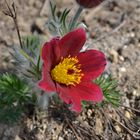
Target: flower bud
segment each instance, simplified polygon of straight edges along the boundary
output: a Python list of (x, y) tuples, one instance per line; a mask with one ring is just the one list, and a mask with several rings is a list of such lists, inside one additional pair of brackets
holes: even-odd
[(100, 3), (104, 1), (105, 0), (76, 0), (78, 4), (84, 7), (85, 8), (90, 8), (98, 6)]

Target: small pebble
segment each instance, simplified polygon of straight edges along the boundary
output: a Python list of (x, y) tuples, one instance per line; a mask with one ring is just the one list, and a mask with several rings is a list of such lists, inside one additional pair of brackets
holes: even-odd
[(140, 48), (140, 43), (136, 46), (139, 48)]
[(58, 139), (59, 140), (64, 140), (60, 135)]
[(124, 45), (124, 49), (128, 48), (128, 46), (126, 45)]
[(112, 61), (115, 63), (118, 63), (118, 57), (119, 55), (117, 51), (112, 49), (111, 49), (108, 51), (111, 57), (112, 57)]
[(140, 96), (140, 95), (135, 89), (133, 92), (133, 96), (138, 97)]
[(87, 116), (90, 117), (91, 117), (92, 113), (92, 110), (90, 109), (88, 109)]
[(121, 132), (121, 129), (119, 125), (116, 125), (114, 126), (117, 132)]
[(126, 72), (126, 68), (125, 67), (121, 67), (120, 70), (122, 72)]
[(17, 135), (16, 134), (15, 140), (21, 140), (21, 138)]
[(131, 32), (130, 34), (130, 38), (131, 36), (132, 38), (135, 37), (135, 33), (133, 32)]
[(125, 116), (126, 118), (131, 119), (131, 115), (129, 111), (125, 111)]
[(124, 61), (124, 57), (123, 56), (119, 56), (119, 59), (122, 61)]

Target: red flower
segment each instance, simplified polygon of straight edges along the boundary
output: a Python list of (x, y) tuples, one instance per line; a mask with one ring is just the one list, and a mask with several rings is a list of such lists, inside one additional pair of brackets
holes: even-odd
[(76, 0), (78, 4), (79, 4), (85, 8), (90, 8), (98, 6), (100, 3), (104, 1), (105, 0)]
[(81, 101), (83, 100), (99, 102), (102, 101), (103, 97), (102, 91), (99, 86), (92, 82), (92, 80), (97, 78), (104, 70), (106, 64), (106, 60), (104, 55), (102, 52), (95, 50), (87, 50), (89, 51), (79, 53), (79, 52), (82, 48), (86, 40), (86, 34), (84, 30), (85, 29), (79, 28), (70, 32), (62, 38), (61, 39), (57, 38), (53, 38), (50, 42), (45, 43), (42, 50), (42, 58), (44, 62), (42, 72), (42, 79), (38, 84), (40, 88), (50, 93), (54, 91), (58, 93), (61, 99), (66, 103), (71, 105), (72, 110), (79, 112), (81, 111)]

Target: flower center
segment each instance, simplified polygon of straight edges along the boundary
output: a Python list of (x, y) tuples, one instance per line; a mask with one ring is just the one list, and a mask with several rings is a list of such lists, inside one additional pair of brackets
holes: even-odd
[(51, 73), (52, 79), (59, 83), (64, 84), (68, 86), (68, 85), (72, 85), (75, 86), (75, 85), (80, 83), (81, 81), (81, 79), (83, 76), (84, 75), (81, 70), (81, 65), (79, 63), (79, 59), (78, 61), (77, 57), (73, 57), (69, 56), (68, 57), (63, 59), (63, 57), (61, 60), (59, 64), (54, 67), (56, 68), (52, 69)]

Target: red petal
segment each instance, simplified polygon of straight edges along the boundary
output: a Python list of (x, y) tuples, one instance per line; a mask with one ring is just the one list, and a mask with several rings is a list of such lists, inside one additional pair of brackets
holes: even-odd
[(60, 48), (61, 52), (61, 56), (64, 57), (68, 56), (69, 55), (73, 56), (78, 54), (79, 52), (82, 48), (86, 40), (86, 34), (83, 28), (79, 28), (70, 32), (61, 39), (59, 43)]
[(82, 109), (81, 104), (81, 100), (80, 96), (77, 95), (79, 95), (77, 89), (76, 88), (68, 87), (60, 87), (59, 90), (60, 90), (59, 93), (60, 98), (66, 103), (69, 104), (71, 104), (71, 110), (78, 112), (81, 112), (81, 107)]
[(101, 88), (96, 84), (92, 82), (87, 82), (85, 81), (83, 82), (78, 85), (77, 86), (78, 90), (79, 88), (80, 94), (79, 95), (83, 101), (84, 100), (88, 101), (101, 102), (103, 99), (103, 94)]
[(90, 80), (88, 79), (92, 80), (95, 79), (104, 71), (106, 63), (105, 55), (100, 51), (94, 50), (87, 50), (89, 51), (79, 53), (78, 56), (79, 62), (81, 65), (82, 73), (83, 71), (84, 75), (83, 79), (87, 79)]
[(49, 71), (48, 70), (48, 66), (44, 64), (42, 72), (42, 79), (43, 80), (39, 81), (38, 85), (42, 90), (50, 92), (56, 91), (56, 87), (55, 84), (52, 79)]
[(102, 91), (99, 86), (93, 83), (89, 82), (85, 83), (82, 83), (76, 86), (77, 87), (70, 86), (72, 87), (59, 87), (59, 93), (60, 93), (59, 95), (62, 100), (68, 104), (71, 104), (71, 109), (77, 112), (81, 112), (81, 101), (85, 100), (88, 101), (93, 101), (98, 102), (102, 101), (103, 97)]
[(54, 38), (49, 42), (45, 43), (42, 49), (42, 59), (43, 59), (45, 64), (47, 64), (49, 68), (53, 67), (58, 62), (60, 58), (60, 49), (58, 45), (59, 39), (58, 38)]

